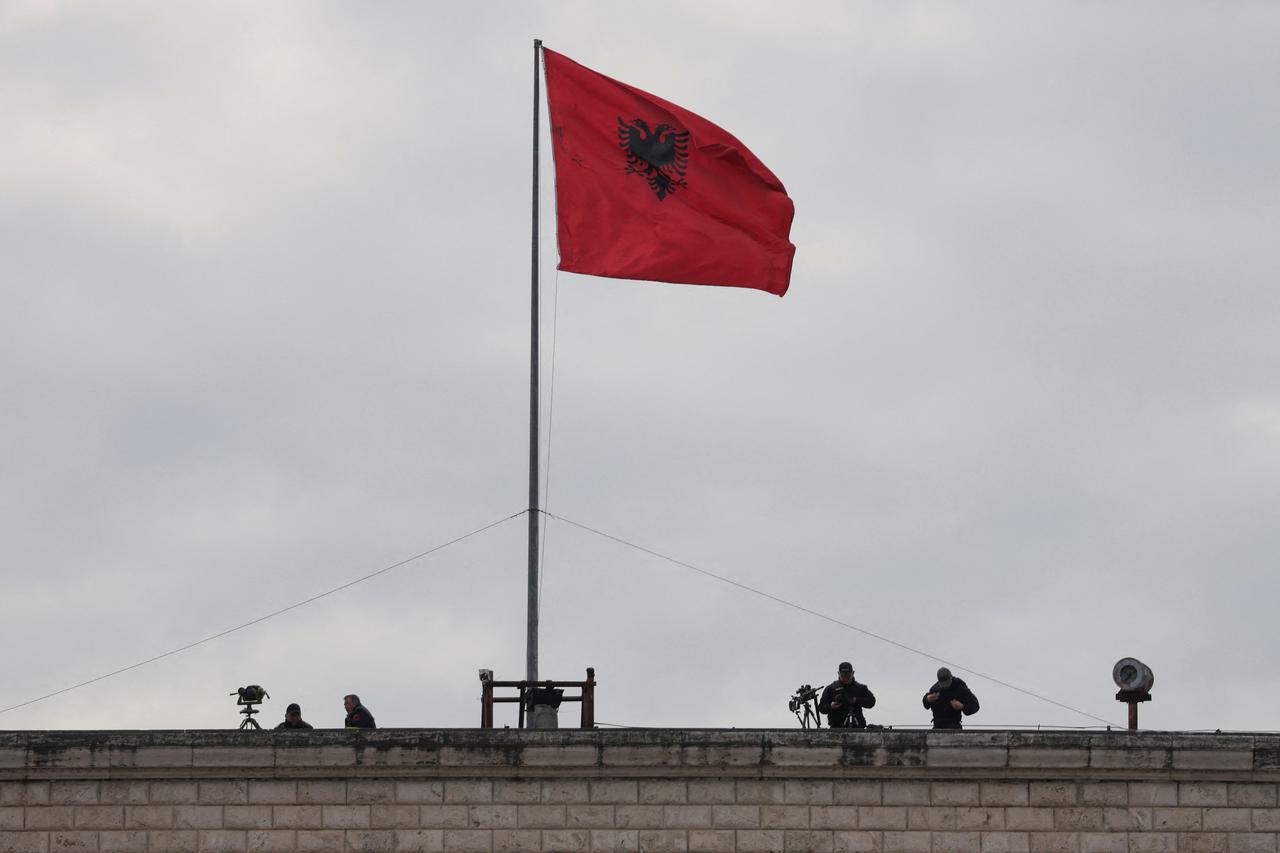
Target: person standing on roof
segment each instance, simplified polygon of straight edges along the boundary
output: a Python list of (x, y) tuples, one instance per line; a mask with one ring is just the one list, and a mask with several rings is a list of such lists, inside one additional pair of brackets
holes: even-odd
[(827, 715), (828, 723), (831, 728), (849, 727), (856, 728), (866, 728), (866, 721), (861, 709), (874, 707), (876, 699), (867, 686), (854, 680), (852, 663), (846, 661), (839, 664), (838, 671), (838, 678), (825, 688), (819, 701), (818, 710)]
[(349, 694), (344, 697), (344, 707), (347, 713), (344, 723), (344, 728), (352, 728), (375, 729), (376, 725), (373, 715), (365, 708), (357, 694)]
[(937, 670), (937, 681), (923, 697), (923, 706), (933, 712), (933, 729), (962, 729), (962, 716), (972, 715), (979, 710), (979, 701), (962, 679), (954, 677), (948, 668), (944, 667)]

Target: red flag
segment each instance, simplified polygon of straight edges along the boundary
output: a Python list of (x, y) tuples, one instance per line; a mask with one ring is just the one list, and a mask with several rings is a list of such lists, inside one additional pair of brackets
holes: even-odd
[(794, 207), (779, 179), (734, 136), (703, 118), (665, 100), (595, 72), (544, 48), (556, 181), (560, 270), (606, 277), (755, 288), (782, 296), (788, 288), (795, 247), (788, 240)]

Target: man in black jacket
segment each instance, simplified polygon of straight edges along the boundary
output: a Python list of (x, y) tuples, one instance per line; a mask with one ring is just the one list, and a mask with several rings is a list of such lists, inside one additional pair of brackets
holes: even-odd
[(358, 728), (375, 729), (376, 725), (373, 715), (362, 704), (357, 694), (349, 694), (344, 697), (344, 707), (347, 712), (344, 724), (344, 728)]
[(962, 729), (962, 715), (967, 716), (974, 714), (979, 710), (978, 700), (962, 679), (953, 677), (949, 669), (944, 667), (937, 671), (937, 681), (923, 697), (923, 706), (933, 712), (933, 729)]
[(313, 729), (313, 726), (303, 720), (302, 717), (300, 707), (297, 703), (292, 703), (287, 706), (285, 720), (276, 726), (274, 730), (308, 730)]
[(874, 707), (876, 701), (874, 696), (866, 685), (856, 682), (853, 677), (853, 668), (850, 662), (841, 662), (838, 668), (838, 679), (825, 688), (819, 702), (818, 710), (827, 715), (828, 723), (831, 728), (846, 727), (865, 728), (867, 724), (861, 709)]

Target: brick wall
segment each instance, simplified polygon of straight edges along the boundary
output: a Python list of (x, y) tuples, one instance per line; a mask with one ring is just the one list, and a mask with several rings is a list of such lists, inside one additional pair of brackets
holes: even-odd
[(162, 732), (0, 733), (0, 851), (597, 851), (864, 851), (940, 853), (951, 851), (1201, 851), (1278, 853), (1280, 736), (1152, 734), (696, 731), (512, 732), (386, 730), (374, 732), (317, 731), (308, 733)]

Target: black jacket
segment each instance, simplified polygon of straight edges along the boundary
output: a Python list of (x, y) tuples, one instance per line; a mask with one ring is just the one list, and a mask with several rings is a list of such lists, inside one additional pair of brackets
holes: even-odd
[[(931, 710), (933, 714), (933, 728), (938, 729), (960, 729), (962, 716), (972, 715), (979, 710), (979, 701), (962, 679), (953, 677), (951, 685), (945, 689), (941, 689), (936, 682), (926, 693), (922, 700), (924, 707)], [(963, 710), (956, 710), (950, 705), (952, 699), (963, 702)], [(932, 706), (926, 696), (936, 692), (940, 694), (938, 699)]]
[[(846, 685), (837, 680), (825, 687), (817, 709), (828, 717), (828, 724), (834, 728), (845, 726), (849, 723), (848, 717), (853, 716), (852, 727), (865, 728), (866, 722), (861, 709), (874, 707), (876, 699), (867, 686), (854, 680)], [(839, 700), (842, 704), (838, 707), (833, 707), (833, 703)]]
[(349, 728), (355, 728), (376, 729), (376, 724), (373, 715), (361, 704), (355, 707), (345, 718), (344, 727)]
[(301, 720), (298, 724), (293, 724), (286, 720), (278, 724), (275, 728), (275, 730), (309, 730), (314, 729), (312, 725)]

